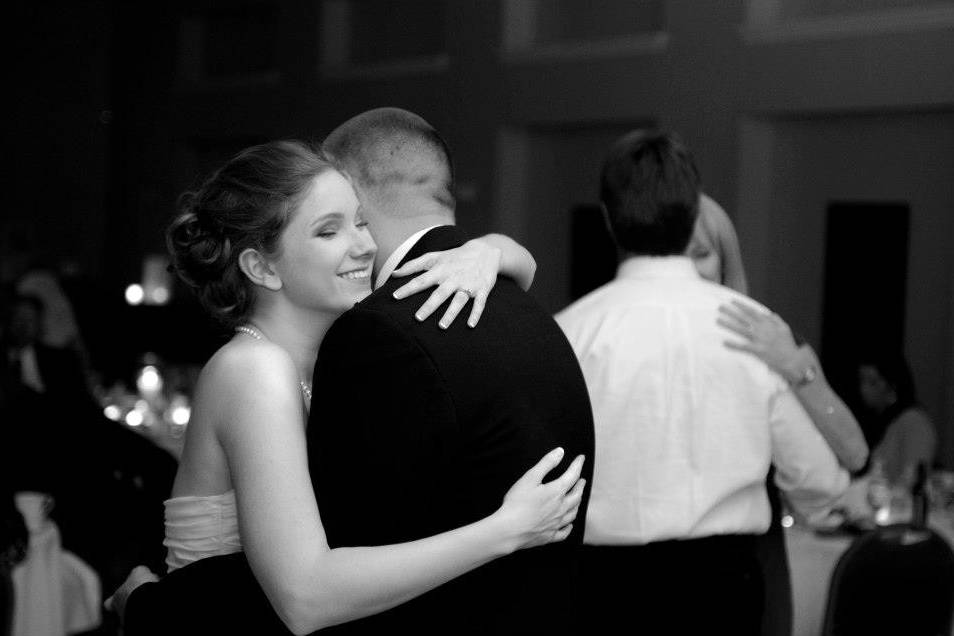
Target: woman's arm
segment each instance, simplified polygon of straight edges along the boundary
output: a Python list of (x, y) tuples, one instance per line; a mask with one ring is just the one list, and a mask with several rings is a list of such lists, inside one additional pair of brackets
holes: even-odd
[(390, 546), (329, 549), (308, 474), (302, 407), (293, 364), (283, 353), (277, 352), (238, 364), (229, 364), (219, 388), (228, 407), (218, 428), (236, 491), (241, 537), (252, 570), (278, 614), (293, 632), (304, 633), (389, 609), (485, 563), (520, 548), (566, 538), (582, 495), (582, 480), (578, 480), (582, 459), (578, 458), (566, 473), (553, 482), (541, 484), (544, 475), (559, 463), (562, 452), (552, 452), (515, 484), (496, 513), (475, 523), (425, 539)]
[(810, 346), (796, 344), (789, 327), (779, 316), (758, 310), (734, 299), (732, 305), (720, 307), (719, 325), (744, 338), (743, 342), (726, 341), (725, 345), (729, 348), (752, 353), (789, 382), (795, 395), (842, 465), (852, 473), (862, 469), (867, 461), (868, 449), (860, 427), (850, 410), (828, 384), (816, 355)]
[(499, 270), (504, 274), (514, 279), (523, 290), (529, 290), (535, 277), (536, 262), (531, 253), (518, 242), (503, 234), (492, 233), (480, 237), (473, 241), (483, 242), (501, 251), (501, 256)]
[(439, 324), (446, 329), (472, 297), (474, 301), (468, 321), (470, 327), (476, 326), (499, 272), (511, 277), (526, 291), (531, 285), (536, 271), (536, 263), (529, 251), (507, 236), (499, 234), (489, 234), (468, 242), (457, 248), (444, 251), (427, 253), (406, 263), (392, 274), (397, 277), (424, 272), (394, 292), (394, 297), (399, 299), (407, 297), (429, 288), (437, 286), (428, 299), (416, 313), (417, 320), (424, 320), (442, 305), (448, 298), (453, 297)]

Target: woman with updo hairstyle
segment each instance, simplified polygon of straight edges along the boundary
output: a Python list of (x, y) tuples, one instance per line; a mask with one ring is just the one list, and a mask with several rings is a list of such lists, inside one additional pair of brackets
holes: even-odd
[(231, 327), (243, 322), (251, 309), (255, 286), (241, 271), (237, 256), (245, 249), (252, 248), (267, 253), (275, 253), (279, 236), (289, 220), (292, 211), (301, 200), (316, 176), (336, 168), (329, 157), (299, 141), (280, 141), (246, 149), (217, 171), (196, 191), (186, 193), (180, 198), (181, 212), (167, 231), (167, 244), (175, 270), (181, 279), (194, 290), (205, 309), (220, 322)]
[[(562, 458), (560, 450), (551, 451), (513, 485), (498, 510), (478, 522), (425, 539), (391, 546), (329, 549), (309, 476), (305, 431), (311, 398), (311, 375), (322, 338), (335, 319), (371, 292), (371, 274), (376, 249), (350, 181), (322, 151), (299, 141), (280, 141), (247, 148), (221, 167), (197, 191), (183, 196), (180, 213), (167, 233), (175, 271), (219, 322), (236, 332), (205, 365), (197, 382), (191, 418), (171, 498), (165, 502), (167, 562), (170, 571), (209, 557), (242, 551), (276, 613), (290, 630), (300, 634), (377, 613), (409, 600), (510, 551), (565, 539), (582, 497), (579, 459), (562, 476), (545, 484), (541, 481)], [(498, 267), (527, 287), (535, 265), (521, 246), (493, 234), (441, 253), (426, 273), (443, 288), (486, 294), (495, 282)], [(135, 585), (155, 577), (138, 567), (116, 594), (119, 611)], [(276, 509), (289, 532), (280, 549), (260, 529), (274, 525)], [(270, 517), (265, 520), (261, 497), (270, 499)], [(457, 267), (433, 268), (436, 262), (453, 262)], [(281, 483), (274, 482), (275, 466), (280, 467)]]

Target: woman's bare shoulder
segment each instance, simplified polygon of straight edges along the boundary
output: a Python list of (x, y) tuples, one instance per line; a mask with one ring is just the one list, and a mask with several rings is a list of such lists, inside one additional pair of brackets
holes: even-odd
[(908, 432), (921, 433), (935, 435), (934, 426), (929, 416), (925, 410), (918, 406), (913, 406), (904, 410), (897, 418), (893, 424), (897, 428)]
[(298, 385), (294, 364), (287, 352), (279, 346), (270, 342), (237, 337), (222, 346), (209, 360), (201, 372), (196, 387), (196, 403), (214, 406), (214, 411), (222, 415), (247, 406), (248, 400), (266, 396), (277, 397), (285, 392), (296, 394)]

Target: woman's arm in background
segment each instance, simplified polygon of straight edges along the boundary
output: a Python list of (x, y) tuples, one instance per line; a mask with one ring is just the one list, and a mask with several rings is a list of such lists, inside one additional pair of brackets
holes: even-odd
[(787, 380), (797, 398), (842, 465), (852, 473), (861, 470), (867, 462), (868, 448), (857, 420), (845, 404), (828, 383), (815, 352), (807, 343), (800, 346), (796, 343), (789, 327), (777, 314), (768, 314), (734, 299), (733, 304), (720, 307), (719, 325), (744, 338), (742, 342), (725, 341), (728, 348), (750, 353), (762, 360), (774, 371)]

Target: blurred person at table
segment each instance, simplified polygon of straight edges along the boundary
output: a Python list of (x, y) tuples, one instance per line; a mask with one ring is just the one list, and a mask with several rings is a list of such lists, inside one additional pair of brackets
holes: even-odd
[(7, 302), (2, 340), (5, 366), (4, 381), (7, 388), (14, 392), (28, 390), (40, 395), (49, 395), (52, 400), (69, 402), (71, 406), (95, 407), (95, 403), (87, 389), (87, 383), (81, 362), (72, 344), (60, 346), (51, 344), (45, 339), (46, 305), (39, 296), (27, 293), (15, 293)]
[(53, 347), (43, 343), (44, 303), (34, 296), (14, 293), (4, 305), (0, 383), (2, 394), (0, 413), (5, 443), (0, 446), (0, 462), (5, 463), (13, 491), (34, 491), (52, 495), (53, 507), (51, 517), (59, 529), (64, 547), (94, 568), (103, 585), (118, 585), (138, 562), (160, 567), (164, 556), (161, 546), (162, 503), (171, 489), (176, 463), (173, 457), (142, 436), (106, 418), (88, 388), (86, 377), (76, 351), (70, 347)]
[(27, 270), (16, 281), (15, 285), (17, 294), (37, 297), (43, 304), (42, 322), (40, 332), (40, 341), (45, 345), (52, 348), (72, 351), (74, 354), (90, 393), (92, 393), (93, 377), (89, 356), (71, 299), (64, 288), (64, 281), (53, 267), (37, 265)]
[(702, 278), (686, 254), (700, 202), (699, 175), (690, 152), (674, 134), (636, 130), (617, 141), (606, 156), (601, 175), (601, 200), (616, 242), (625, 255), (614, 280), (582, 298), (556, 316), (580, 359), (593, 405), (596, 434), (595, 468), (590, 506), (586, 520), (584, 568), (585, 611), (595, 634), (635, 621), (647, 633), (703, 633), (760, 634), (764, 589), (756, 539), (770, 527), (770, 507), (765, 485), (771, 464), (776, 466), (775, 480), (799, 513), (807, 517), (824, 516), (848, 483), (848, 477), (783, 378), (753, 357), (726, 348), (716, 320), (718, 306), (744, 298), (740, 293)]
[[(718, 323), (744, 340), (725, 341), (727, 347), (752, 353), (788, 381), (793, 392), (844, 468), (853, 474), (862, 469), (867, 459), (868, 451), (860, 426), (848, 408), (827, 382), (817, 357), (810, 345), (795, 337), (787, 324), (777, 314), (760, 311), (753, 306), (736, 299), (731, 304), (720, 307)], [(702, 277), (747, 295), (748, 288), (737, 235), (729, 217), (717, 202), (704, 194), (700, 198), (699, 214), (687, 252)], [(782, 500), (770, 474), (766, 486), (772, 510), (771, 524), (768, 531), (758, 539), (758, 551), (766, 586), (766, 599), (762, 631), (763, 636), (786, 636), (791, 633), (793, 618), (791, 579), (782, 523)]]
[(13, 294), (4, 303), (2, 336), (0, 343), (2, 362), (0, 369), (0, 388), (4, 421), (4, 433), (7, 440), (4, 460), (9, 467), (9, 474), (15, 490), (32, 490), (51, 493), (63, 485), (68, 477), (63, 456), (63, 438), (70, 433), (65, 424), (66, 417), (78, 411), (88, 412), (95, 407), (84, 390), (86, 385), (78, 361), (70, 350), (46, 345), (41, 340), (44, 306), (40, 299), (31, 295)]
[[(78, 406), (82, 394), (75, 390), (73, 371), (77, 370), (71, 351), (41, 343), (43, 303), (32, 295), (14, 294), (3, 305), (5, 309), (1, 338), (4, 364), (0, 379), (2, 394), (0, 413), (4, 442), (0, 459), (0, 573), (3, 585), (4, 606), (1, 612), (4, 630), (11, 629), (16, 633), (32, 633), (57, 624), (57, 617), (62, 553), (57, 525), (50, 522), (51, 531), (39, 534), (23, 506), (26, 500), (48, 502), (69, 500), (68, 484), (77, 477), (70, 461), (66, 415), (70, 413), (70, 406)], [(77, 566), (95, 579), (86, 564), (76, 559)], [(87, 590), (92, 592), (99, 585), (91, 579)], [(22, 560), (22, 567), (14, 573), (12, 567)], [(93, 618), (83, 625), (94, 625), (98, 622)]]
[(17, 294), (33, 296), (41, 300), (44, 306), (41, 334), (41, 341), (49, 347), (81, 349), (82, 345), (78, 324), (72, 305), (63, 288), (58, 277), (51, 268), (38, 266), (30, 269), (16, 280), (16, 290)]
[(911, 371), (902, 354), (894, 352), (873, 352), (860, 357), (858, 368), (858, 388), (861, 401), (867, 411), (866, 430), (872, 449), (872, 467), (886, 478), (890, 484), (910, 488), (914, 483), (920, 466), (927, 470), (933, 468), (937, 446), (937, 437), (935, 427), (925, 410), (918, 404)]
[(0, 466), (0, 636), (6, 636), (11, 633), (15, 603), (15, 591), (12, 578), (12, 570), (26, 555), (29, 540), (28, 533), (23, 517), (15, 505), (14, 492), (11, 486), (10, 475), (7, 474), (8, 466)]

